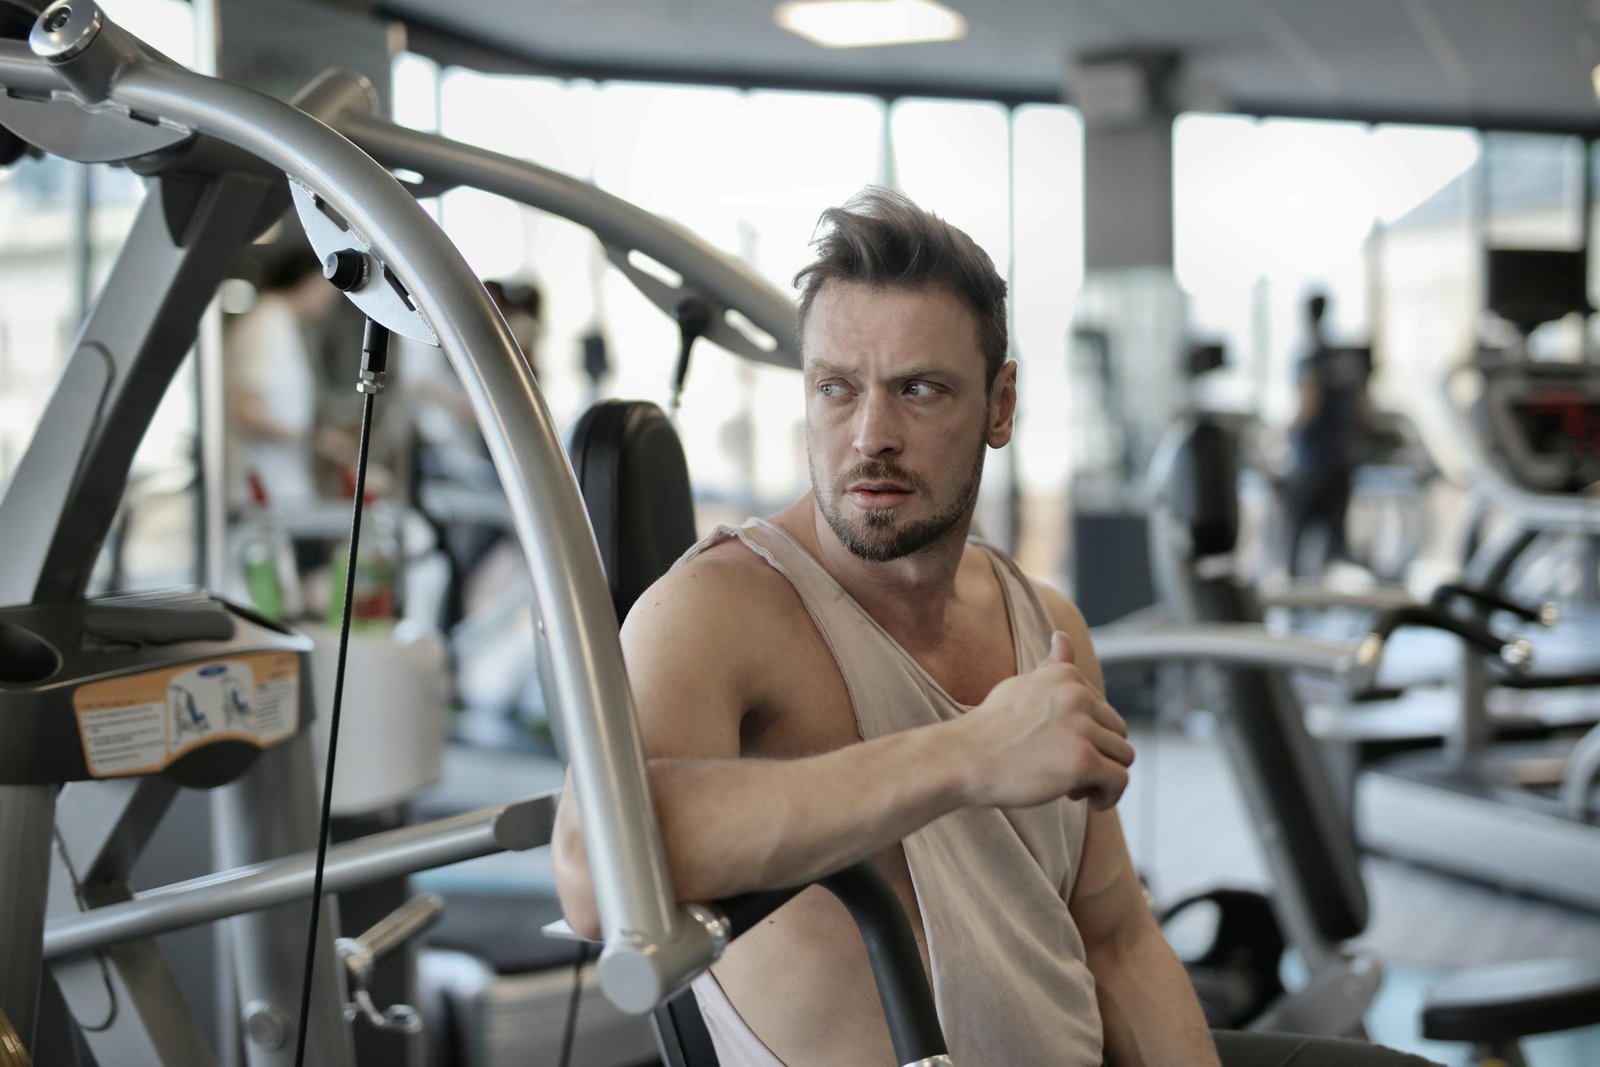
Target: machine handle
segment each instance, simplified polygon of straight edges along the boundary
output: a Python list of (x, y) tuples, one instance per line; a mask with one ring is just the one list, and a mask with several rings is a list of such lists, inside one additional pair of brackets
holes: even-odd
[[(949, 1064), (948, 1052), (922, 961), (921, 953), (900, 900), (881, 872), (866, 860), (817, 880), (847, 907), (862, 933), (899, 1064)], [(745, 894), (719, 902), (717, 906), (730, 923), (733, 938), (750, 929), (806, 887)]]
[(1458, 583), (1443, 583), (1434, 590), (1430, 602), (1433, 607), (1447, 608), (1454, 599), (1466, 600), (1489, 610), (1507, 612), (1527, 622), (1538, 624), (1547, 629), (1553, 627), (1559, 621), (1560, 613), (1557, 605), (1548, 602), (1535, 606), (1511, 600), (1494, 591)]
[(1374, 670), (1388, 640), (1397, 629), (1408, 626), (1436, 629), (1451, 633), (1485, 654), (1496, 657), (1515, 671), (1525, 672), (1532, 663), (1533, 651), (1528, 641), (1520, 637), (1502, 638), (1482, 624), (1460, 618), (1439, 607), (1419, 604), (1395, 608), (1382, 613), (1357, 650), (1357, 663), (1363, 667)]
[(353, 969), (358, 958), (368, 967), (414, 935), (432, 925), (442, 915), (443, 899), (438, 893), (426, 892), (415, 896), (376, 923), (356, 939), (343, 939), (353, 952), (346, 960)]

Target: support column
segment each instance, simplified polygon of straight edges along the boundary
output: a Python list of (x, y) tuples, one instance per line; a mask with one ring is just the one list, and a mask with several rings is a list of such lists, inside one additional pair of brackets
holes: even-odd
[(35, 1015), (37, 1007), (48, 881), (42, 874), (49, 870), (51, 837), (56, 793), (56, 786), (0, 786), (0, 854), (10, 861), (0, 866), (0, 917), (5, 933), (0, 948), (0, 1013), (4, 1013), (28, 1049), (33, 1047)]

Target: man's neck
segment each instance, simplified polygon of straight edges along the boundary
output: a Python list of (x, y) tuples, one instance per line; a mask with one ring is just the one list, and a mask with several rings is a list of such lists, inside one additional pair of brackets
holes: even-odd
[(970, 521), (960, 523), (941, 541), (907, 557), (884, 563), (863, 561), (846, 548), (824, 518), (813, 496), (808, 496), (775, 517), (774, 521), (797, 539), (821, 566), (881, 625), (907, 647), (936, 645), (945, 635), (946, 617), (957, 596), (957, 577), (963, 558)]

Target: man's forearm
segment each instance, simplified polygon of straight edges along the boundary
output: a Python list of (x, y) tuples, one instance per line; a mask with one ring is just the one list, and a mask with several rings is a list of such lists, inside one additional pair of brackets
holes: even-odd
[[(806, 884), (841, 867), (876, 854), (923, 825), (965, 803), (965, 778), (959, 720), (902, 732), (804, 759), (667, 759), (651, 761), (647, 769), (676, 892), (681, 900), (713, 900), (752, 890)], [(556, 835), (556, 873), (564, 907), (574, 926), (590, 926), (593, 905), (586, 860), (575, 812), (564, 801)]]
[(1153, 921), (1120, 945), (1090, 946), (1088, 961), (1095, 978), (1104, 1036), (1105, 1059), (1109, 1067), (1214, 1067), (1219, 1063), (1212, 1038), (1184, 968)]

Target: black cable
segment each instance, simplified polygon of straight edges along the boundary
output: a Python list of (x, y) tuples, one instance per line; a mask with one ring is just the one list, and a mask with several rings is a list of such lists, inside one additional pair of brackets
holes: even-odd
[[(295, 1066), (304, 1067), (309, 1012), (322, 898), (326, 853), (330, 831), (331, 809), (350, 627), (351, 622), (373, 410), (376, 389), (362, 388), (364, 399), (356, 468), (351, 536), (345, 578), (340, 632), (331, 712), (314, 876), (296, 1045)], [(377, 388), (381, 388), (388, 334), (387, 329), (368, 319), (363, 348), (363, 382), (367, 383), (369, 369), (377, 371)]]
[(574, 965), (572, 990), (570, 996), (559, 1062), (559, 1067), (568, 1067), (575, 1042), (576, 1022), (581, 1001), (582, 979), (582, 969), (587, 960), (589, 949), (588, 943), (580, 943)]

